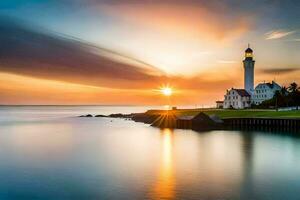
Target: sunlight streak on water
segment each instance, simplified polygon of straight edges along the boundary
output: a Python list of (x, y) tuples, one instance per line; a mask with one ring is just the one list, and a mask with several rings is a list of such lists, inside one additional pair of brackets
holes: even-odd
[(175, 195), (175, 179), (173, 165), (174, 165), (173, 160), (173, 130), (169, 129), (165, 129), (161, 130), (162, 143), (161, 154), (161, 161), (158, 174), (158, 179), (154, 187), (153, 196), (154, 199), (173, 199)]

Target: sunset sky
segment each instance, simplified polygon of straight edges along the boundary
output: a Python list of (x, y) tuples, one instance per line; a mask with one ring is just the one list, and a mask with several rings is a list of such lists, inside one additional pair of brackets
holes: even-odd
[(255, 61), (255, 83), (275, 80), (282, 85), (286, 85), (293, 81), (300, 82), (300, 0), (252, 0), (248, 1), (232, 0), (151, 0), (4, 0), (0, 0), (0, 104), (103, 104), (142, 105), (166, 105), (166, 97), (157, 92), (158, 87), (169, 84), (175, 91), (171, 97), (172, 105), (214, 105), (215, 100), (222, 100), (226, 89), (233, 87), (243, 88), (243, 72), (242, 61), (248, 42), (254, 51)]

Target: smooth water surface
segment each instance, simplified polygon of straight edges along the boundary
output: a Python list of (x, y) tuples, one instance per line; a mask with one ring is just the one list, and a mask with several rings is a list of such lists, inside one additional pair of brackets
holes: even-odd
[(200, 133), (188, 130), (157, 129), (144, 124), (121, 119), (99, 118), (81, 118), (75, 117), (81, 114), (103, 114), (116, 113), (116, 109), (128, 113), (142, 110), (138, 107), (73, 107), (0, 107), (0, 199), (175, 199), (296, 199), (300, 198), (300, 138), (290, 135), (255, 132), (223, 131), (215, 131)]

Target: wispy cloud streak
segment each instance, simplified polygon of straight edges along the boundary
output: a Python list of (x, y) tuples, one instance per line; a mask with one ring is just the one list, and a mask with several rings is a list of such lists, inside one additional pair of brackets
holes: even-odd
[(285, 68), (284, 67), (280, 68), (277, 68), (263, 69), (260, 71), (266, 74), (283, 74), (295, 72), (300, 71), (300, 67)]
[(275, 30), (271, 31), (265, 34), (266, 38), (266, 40), (270, 40), (283, 38), (290, 35), (295, 33), (297, 31), (293, 31), (279, 30)]

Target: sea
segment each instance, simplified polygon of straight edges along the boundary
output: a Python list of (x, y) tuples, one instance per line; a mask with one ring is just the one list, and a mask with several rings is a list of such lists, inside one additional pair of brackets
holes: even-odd
[(158, 107), (118, 106), (0, 106), (0, 200), (23, 199), (63, 200), (68, 199), (72, 200), (113, 199), (138, 200), (149, 199), (208, 200), (212, 199), (221, 200), (243, 199), (250, 200), (300, 200), (300, 137), (295, 134), (249, 131), (219, 131), (197, 132), (190, 130), (159, 129), (146, 124), (134, 122), (130, 120), (111, 118), (80, 118), (79, 115), (90, 114), (134, 113)]

